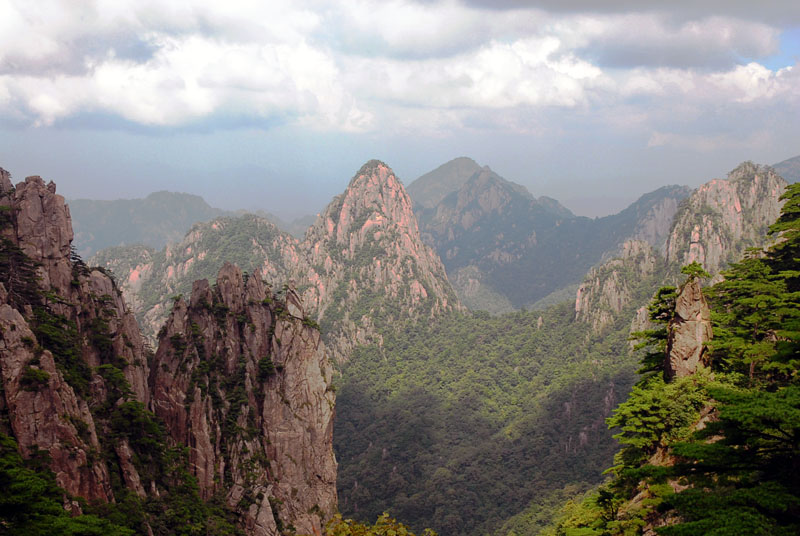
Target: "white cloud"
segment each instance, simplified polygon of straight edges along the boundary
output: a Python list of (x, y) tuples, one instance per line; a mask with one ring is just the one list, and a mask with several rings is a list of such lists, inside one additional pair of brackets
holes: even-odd
[(709, 76), (709, 82), (731, 96), (738, 103), (748, 103), (763, 99), (770, 99), (780, 94), (794, 91), (796, 95), (798, 91), (796, 76), (792, 79), (793, 67), (788, 67), (774, 72), (756, 63), (750, 63), (746, 65), (741, 65), (730, 71)]
[(356, 131), (391, 128), (442, 133), (468, 127), (526, 130), (538, 111), (550, 108), (600, 113), (610, 125), (650, 125), (653, 131), (670, 116), (696, 120), (699, 107), (724, 103), (732, 107), (781, 102), (797, 107), (798, 69), (774, 72), (755, 62), (739, 66), (737, 57), (760, 57), (775, 52), (778, 30), (765, 24), (718, 16), (675, 22), (658, 13), (556, 16), (537, 9), (493, 11), (466, 6), (454, 0), (421, 4), (402, 0), (347, 0), (336, 5), (315, 0), (267, 2), (257, 0), (177, 2), (154, 0), (44, 0), (40, 2), (9, 0), (0, 3), (0, 116), (27, 117), (31, 124), (49, 125), (86, 113), (109, 114), (137, 124), (172, 127), (225, 118), (284, 122), (319, 130)]

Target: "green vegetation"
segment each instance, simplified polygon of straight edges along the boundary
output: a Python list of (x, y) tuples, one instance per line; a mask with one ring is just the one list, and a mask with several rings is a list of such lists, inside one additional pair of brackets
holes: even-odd
[[(326, 536), (416, 536), (411, 530), (394, 519), (390, 518), (388, 514), (384, 513), (378, 517), (375, 524), (370, 526), (366, 524), (356, 522), (351, 519), (344, 519), (338, 514), (326, 525)], [(435, 532), (429, 529), (425, 529), (420, 536), (436, 536)]]
[(602, 469), (610, 462), (615, 446), (603, 420), (631, 385), (635, 361), (628, 357), (629, 310), (605, 333), (587, 337), (587, 326), (574, 321), (574, 309), (566, 303), (541, 313), (521, 312), (495, 317), (483, 313), (450, 315), (437, 321), (408, 322), (384, 337), (383, 345), (358, 348), (342, 368), (343, 382), (337, 393), (337, 417), (334, 444), (340, 464), (338, 486), (342, 514), (368, 520), (386, 511), (410, 523), (416, 531), (426, 526), (445, 534), (485, 534), (496, 530), (505, 520), (526, 508), (534, 500), (574, 482), (584, 488), (599, 482)]
[(154, 192), (143, 199), (132, 199), (108, 201), (81, 199), (69, 201), (76, 241), (83, 255), (88, 257), (98, 250), (122, 244), (146, 244), (151, 247), (161, 248), (168, 242), (176, 242), (182, 239), (184, 235), (196, 222), (207, 221), (225, 214), (225, 211), (210, 207), (201, 197), (184, 193), (162, 192)]
[(63, 490), (58, 487), (51, 472), (24, 461), (18, 451), (18, 446), (14, 439), (4, 434), (0, 433), (0, 517), (0, 534), (12, 536), (45, 536), (55, 534), (81, 536), (131, 536), (135, 534), (134, 530), (97, 516), (84, 514), (74, 517), (63, 508)]
[[(793, 534), (800, 532), (800, 274), (797, 268), (800, 257), (800, 184), (790, 185), (781, 217), (770, 229), (783, 240), (765, 252), (752, 252), (724, 273), (725, 280), (706, 291), (713, 307), (714, 337), (711, 343), (711, 369), (667, 383), (655, 373), (652, 359), (645, 369), (650, 371), (608, 422), (621, 431), (616, 435), (623, 447), (616, 457), (610, 482), (579, 502), (566, 504), (554, 525), (545, 534), (619, 535), (640, 533), (646, 525), (655, 525), (658, 534), (686, 536), (690, 535)], [(650, 312), (665, 311), (664, 302), (656, 300)], [(684, 271), (691, 277), (702, 275), (694, 266)], [(658, 521), (668, 519), (666, 527)]]

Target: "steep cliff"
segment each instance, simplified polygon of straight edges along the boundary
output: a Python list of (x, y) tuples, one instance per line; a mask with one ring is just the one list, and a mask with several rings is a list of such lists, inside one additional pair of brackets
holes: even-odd
[(308, 265), (296, 239), (276, 227), (272, 222), (254, 215), (248, 215), (238, 218), (222, 218), (194, 225), (182, 240), (159, 251), (139, 246), (109, 248), (98, 253), (89, 261), (117, 273), (125, 300), (131, 304), (147, 337), (153, 340), (169, 314), (173, 297), (180, 294), (188, 295), (195, 280), (202, 279), (213, 280), (225, 262), (230, 262), (276, 285), (287, 283), (291, 273), (305, 273)]
[(249, 533), (256, 535), (278, 534), (283, 526), (293, 525), (300, 533), (320, 532), (325, 520), (336, 511), (336, 464), (332, 451), (334, 393), (330, 389), (332, 371), (318, 333), (305, 316), (295, 291), (288, 288), (284, 302), (278, 302), (258, 276), (246, 277), (234, 265), (226, 264), (220, 271), (212, 288), (206, 280), (195, 281), (190, 300), (176, 299), (171, 315), (161, 332), (152, 370), (153, 410), (164, 421), (175, 443), (190, 446), (189, 461), (205, 499), (221, 492), (242, 514)]
[(699, 187), (681, 206), (676, 215), (665, 249), (667, 262), (679, 266), (699, 261), (709, 273), (716, 273), (730, 262), (739, 258), (748, 247), (762, 247), (765, 242), (767, 227), (777, 219), (782, 204), (779, 199), (787, 184), (771, 167), (744, 162), (729, 173), (727, 179), (715, 179)]
[[(102, 269), (88, 267), (71, 249), (73, 234), (69, 210), (53, 184), (34, 176), (13, 187), (8, 173), (0, 169), (0, 433), (12, 436), (23, 457), (43, 459), (66, 494), (65, 500), (76, 516), (82, 508), (73, 496), (106, 505), (101, 512), (114, 512), (138, 531), (159, 535), (176, 533), (179, 526), (192, 525), (205, 534), (236, 534), (232, 521), (250, 535), (275, 536), (293, 528), (308, 533), (319, 530), (336, 509), (336, 465), (331, 447), (334, 398), (330, 385), (332, 372), (316, 326), (306, 318), (298, 294), (291, 288), (281, 295), (272, 294), (259, 277), (246, 278), (237, 268), (226, 264), (213, 288), (205, 281), (195, 283), (190, 302), (177, 298), (169, 321), (163, 328), (155, 357), (148, 351), (136, 323), (113, 279)], [(140, 250), (138, 261), (149, 262), (150, 251)]]
[[(57, 483), (70, 493), (92, 500), (112, 501), (111, 478), (107, 461), (96, 454), (102, 449), (97, 439), (108, 431), (106, 423), (97, 419), (100, 407), (116, 393), (108, 378), (118, 372), (126, 382), (132, 395), (145, 404), (149, 400), (147, 358), (135, 319), (128, 311), (113, 281), (101, 271), (87, 268), (81, 261), (70, 258), (70, 247), (73, 236), (69, 211), (52, 182), (46, 185), (40, 177), (30, 177), (13, 188), (8, 173), (0, 176), (0, 205), (4, 222), (2, 232), (5, 265), (2, 277), (6, 292), (0, 311), (2, 342), (2, 377), (11, 428), (24, 455), (29, 456), (38, 451), (47, 451)], [(113, 446), (121, 464), (127, 462), (124, 441)]]
[(422, 241), (409, 196), (390, 168), (382, 162), (374, 160), (365, 164), (353, 178), (344, 193), (336, 197), (319, 216), (316, 222), (308, 231), (303, 245), (311, 267), (306, 276), (298, 274), (298, 285), (301, 281), (308, 287), (303, 294), (304, 301), (313, 307), (338, 355), (345, 357), (355, 345), (381, 341), (380, 329), (402, 320), (433, 316), (462, 308), (448, 281), (443, 265), (435, 253)]
[(433, 251), (422, 242), (409, 197), (391, 169), (382, 162), (370, 161), (354, 176), (345, 191), (334, 199), (318, 217), (301, 242), (263, 218), (249, 215), (238, 218), (225, 218), (194, 226), (182, 241), (159, 252), (138, 248), (112, 248), (99, 253), (91, 260), (119, 275), (126, 298), (136, 305), (136, 312), (145, 334), (152, 339), (168, 314), (172, 297), (181, 294), (188, 295), (194, 279), (213, 279), (224, 262), (228, 261), (279, 286), (292, 282), (306, 307), (308, 314), (323, 325), (328, 348), (337, 360), (346, 360), (354, 345), (380, 340), (380, 331), (395, 322), (431, 316), (462, 308), (447, 279), (442, 263)]
[[(638, 288), (641, 295), (637, 301), (641, 306), (660, 284), (675, 283), (681, 266), (697, 261), (714, 276), (730, 262), (740, 257), (748, 247), (763, 247), (768, 243), (767, 228), (778, 216), (781, 206), (779, 198), (787, 184), (768, 167), (745, 162), (732, 171), (726, 180), (715, 179), (699, 187), (678, 206), (678, 196), (665, 197), (651, 206), (635, 234), (663, 252), (664, 257), (654, 250), (641, 267), (614, 259), (591, 270), (579, 289), (576, 298), (576, 319), (591, 323), (595, 331), (609, 323), (625, 304), (631, 302), (631, 289)], [(647, 327), (646, 308), (641, 307), (632, 322), (632, 331), (638, 331)], [(628, 280), (634, 285), (619, 285), (619, 272), (624, 266), (634, 269)], [(667, 215), (674, 213), (669, 233), (665, 233)], [(658, 273), (656, 278), (648, 277)]]

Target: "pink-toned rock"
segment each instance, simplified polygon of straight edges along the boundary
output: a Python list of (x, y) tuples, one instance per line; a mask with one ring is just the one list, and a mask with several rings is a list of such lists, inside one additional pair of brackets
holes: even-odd
[(665, 247), (666, 258), (669, 263), (680, 266), (699, 261), (709, 273), (714, 274), (731, 262), (740, 259), (745, 248), (764, 243), (767, 229), (779, 216), (782, 204), (779, 198), (787, 184), (772, 168), (745, 162), (732, 171), (726, 180), (715, 179), (699, 187), (685, 202), (676, 215), (673, 227)]
[(305, 324), (299, 297), (290, 287), (280, 315), (277, 302), (258, 277), (249, 277), (245, 283), (241, 270), (227, 263), (219, 272), (214, 290), (206, 281), (195, 282), (189, 304), (178, 298), (160, 337), (152, 374), (152, 409), (164, 422), (176, 443), (190, 445), (189, 460), (204, 498), (222, 491), (230, 506), (238, 508), (248, 535), (278, 536), (276, 515), (284, 525), (293, 524), (300, 534), (321, 533), (324, 522), (336, 510), (336, 464), (332, 449), (334, 395), (330, 387), (333, 373), (318, 331)]
[(665, 370), (667, 377), (671, 378), (688, 376), (694, 374), (698, 369), (707, 365), (706, 361), (707, 351), (706, 344), (712, 337), (710, 309), (697, 279), (693, 278), (681, 288), (676, 301), (675, 314), (668, 326), (668, 332), (667, 353), (665, 363)]

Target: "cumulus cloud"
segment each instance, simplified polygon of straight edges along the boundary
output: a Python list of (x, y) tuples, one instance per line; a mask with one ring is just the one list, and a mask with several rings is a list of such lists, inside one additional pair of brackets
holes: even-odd
[(797, 106), (797, 69), (769, 70), (757, 61), (777, 51), (780, 28), (729, 16), (703, 14), (690, 20), (666, 16), (658, 10), (635, 11), (639, 3), (618, 2), (615, 9), (591, 12), (583, 2), (571, 2), (559, 15), (551, 4), (515, 2), (514, 9), (492, 10), (482, 3), (349, 0), (334, 4), (314, 0), (221, 2), (214, 0), (180, 3), (145, 0), (28, 1), (12, 0), (0, 3), (0, 116), (50, 126), (85, 114), (117, 117), (134, 124), (167, 128), (204, 122), (235, 126), (237, 117), (250, 125), (284, 123), (321, 130), (353, 132), (392, 128), (442, 133), (463, 128), (491, 128), (541, 132), (537, 111), (549, 108), (598, 112), (613, 125), (652, 123), (655, 130), (660, 117), (678, 113), (690, 119), (697, 106), (722, 102), (745, 107), (768, 101)]

